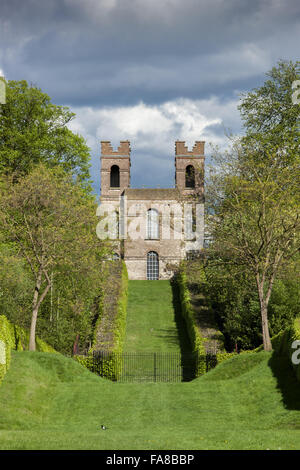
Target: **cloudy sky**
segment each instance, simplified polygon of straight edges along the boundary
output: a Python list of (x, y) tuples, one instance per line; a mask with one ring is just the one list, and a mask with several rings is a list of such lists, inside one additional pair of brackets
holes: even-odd
[(300, 2), (295, 0), (0, 0), (0, 74), (12, 80), (26, 79), (49, 94), (54, 103), (69, 106), (77, 115), (70, 128), (84, 136), (91, 148), (92, 170), (95, 192), (100, 193), (100, 140), (111, 140), (115, 148), (121, 140), (130, 140), (132, 151), (132, 187), (172, 187), (174, 183), (174, 140), (184, 140), (191, 146), (195, 140), (206, 140), (208, 156), (210, 143), (226, 146), (226, 129), (238, 134), (243, 131), (237, 107), (242, 93), (262, 84), (266, 73), (279, 59), (296, 60), (299, 56), (300, 32)]

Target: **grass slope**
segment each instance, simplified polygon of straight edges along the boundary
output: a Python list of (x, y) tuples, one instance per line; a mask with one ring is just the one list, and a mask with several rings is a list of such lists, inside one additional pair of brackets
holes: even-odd
[[(284, 360), (265, 352), (241, 355), (221, 364), (204, 376), (192, 382), (175, 384), (121, 384), (109, 382), (94, 375), (72, 360), (58, 354), (23, 352), (14, 352), (11, 366), (0, 387), (0, 449), (168, 449), (300, 449), (300, 388), (288, 363)], [(109, 426), (105, 432), (100, 429), (101, 423)]]
[(131, 280), (129, 283), (129, 291), (127, 313), (127, 324), (124, 348), (125, 352), (178, 352), (189, 349), (189, 343), (184, 323), (179, 312), (177, 293), (172, 287), (171, 283), (167, 280), (151, 281), (135, 281)]

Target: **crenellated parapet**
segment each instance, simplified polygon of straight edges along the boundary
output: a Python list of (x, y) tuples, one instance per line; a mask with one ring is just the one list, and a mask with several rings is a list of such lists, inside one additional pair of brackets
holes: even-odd
[(130, 145), (130, 141), (126, 140), (128, 141), (120, 141), (120, 144), (117, 150), (114, 150), (111, 144), (111, 141), (101, 141), (101, 154), (105, 156), (120, 156), (122, 155), (126, 156), (130, 156), (131, 150)]
[(190, 157), (195, 156), (204, 156), (204, 151), (205, 141), (196, 141), (191, 151), (188, 148), (185, 142), (186, 141), (176, 141), (175, 144), (175, 155), (178, 156), (186, 156)]

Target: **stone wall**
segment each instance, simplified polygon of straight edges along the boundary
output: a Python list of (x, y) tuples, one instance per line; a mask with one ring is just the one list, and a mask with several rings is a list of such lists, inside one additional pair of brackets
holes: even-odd
[[(176, 228), (176, 220), (180, 219), (183, 230), (182, 216), (171, 216), (171, 224), (162, 224), (167, 221), (162, 215), (161, 207), (173, 207), (178, 204), (183, 208), (183, 203), (191, 203), (193, 195), (194, 204), (201, 201), (203, 209), (204, 195), (204, 142), (197, 141), (190, 152), (184, 142), (175, 142), (175, 159), (176, 187), (168, 189), (130, 189), (130, 141), (122, 141), (117, 150), (113, 150), (110, 141), (101, 141), (101, 203), (111, 203), (119, 212), (122, 221), (122, 206), (126, 215), (119, 235), (121, 240), (116, 242), (116, 250), (126, 263), (129, 279), (147, 279), (147, 254), (151, 251), (157, 252), (159, 259), (159, 279), (169, 279), (173, 274), (174, 266), (178, 265), (186, 256), (186, 250), (201, 250), (203, 246), (204, 218), (204, 213), (202, 209), (200, 224), (200, 236), (196, 242), (185, 240), (183, 231), (179, 234)], [(147, 211), (151, 208), (158, 209), (160, 231), (158, 239), (147, 239)], [(187, 165), (193, 165), (195, 169), (195, 188), (185, 188), (185, 174)], [(120, 172), (120, 188), (110, 188), (110, 173), (112, 165), (118, 165)], [(126, 225), (126, 236), (124, 238), (124, 229)], [(168, 239), (166, 233), (170, 231)], [(141, 211), (137, 210), (140, 205)]]

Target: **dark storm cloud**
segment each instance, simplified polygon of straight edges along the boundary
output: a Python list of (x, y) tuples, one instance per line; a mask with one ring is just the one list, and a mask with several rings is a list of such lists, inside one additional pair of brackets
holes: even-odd
[[(178, 97), (201, 98), (214, 93), (230, 94), (231, 90), (245, 88), (270, 67), (280, 57), (292, 57), (297, 53), (296, 29), (299, 24), (300, 5), (298, 1), (245, 1), (235, 0), (197, 1), (113, 0), (47, 0), (43, 2), (30, 0), (1, 0), (1, 36), (2, 50), (0, 66), (9, 78), (25, 78), (46, 90), (55, 101), (76, 105), (128, 104), (143, 100), (150, 103), (156, 103)], [(295, 45), (291, 44), (289, 50), (283, 52), (280, 37), (287, 32), (295, 37)], [(264, 45), (266, 41), (270, 43), (267, 51)]]
[(299, 55), (300, 4), (298, 0), (64, 0), (0, 0), (0, 69), (8, 79), (25, 79), (49, 94), (55, 103), (69, 105), (78, 115), (72, 127), (87, 139), (92, 149), (92, 176), (95, 182), (95, 189), (99, 191), (99, 140), (114, 140), (131, 139), (133, 150), (133, 185), (153, 185), (153, 178), (157, 184), (168, 187), (173, 184), (173, 145), (177, 138), (191, 142), (204, 136), (206, 140), (223, 145), (224, 127), (238, 133), (242, 129), (236, 108), (239, 93), (260, 85), (265, 78), (265, 74), (280, 58), (296, 60)]

